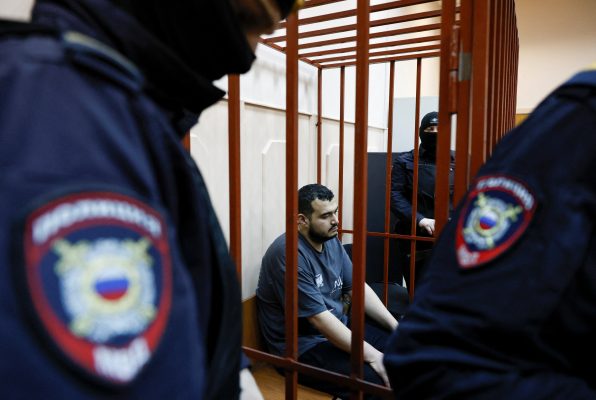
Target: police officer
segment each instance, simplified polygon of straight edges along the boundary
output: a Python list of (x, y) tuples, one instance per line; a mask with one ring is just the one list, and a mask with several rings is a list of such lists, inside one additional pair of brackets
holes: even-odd
[(33, 24), (0, 22), (0, 320), (0, 395), (7, 398), (130, 398), (229, 399), (238, 398), (241, 357), (240, 295), (234, 268), (199, 170), (180, 143), (185, 129), (177, 124), (189, 115), (196, 116), (224, 95), (210, 82), (228, 73), (245, 73), (251, 66), (258, 35), (270, 31), (294, 6), (294, 1), (285, 0), (120, 0), (39, 0), (33, 11)]
[[(418, 182), (416, 216), (416, 236), (430, 237), (434, 236), (435, 223), (434, 214), (436, 162), (436, 150), (438, 130), (438, 113), (434, 111), (428, 113), (422, 118), (419, 129), (420, 143), (418, 165)], [(393, 161), (391, 183), (391, 209), (396, 219), (394, 229), (395, 233), (410, 235), (413, 209), (414, 156), (415, 149), (407, 152), (397, 153)], [(410, 253), (410, 241), (399, 240), (397, 244), (397, 256), (399, 268), (409, 285), (410, 279), (409, 261)], [(416, 246), (417, 257), (416, 268), (416, 280), (420, 279), (423, 273), (422, 268), (433, 245), (432, 241), (417, 241)], [(453, 187), (454, 153), (452, 151), (450, 170), (450, 198), (452, 198)], [(401, 283), (401, 275), (398, 279)]]
[(596, 357), (596, 225), (596, 70), (589, 70), (578, 74), (547, 97), (526, 121), (502, 139), (490, 159), (481, 169), (466, 196), (443, 231), (431, 258), (427, 278), (417, 290), (414, 303), (391, 340), (385, 363), (398, 399), (454, 398), (459, 399), (596, 399), (596, 377), (592, 365)]

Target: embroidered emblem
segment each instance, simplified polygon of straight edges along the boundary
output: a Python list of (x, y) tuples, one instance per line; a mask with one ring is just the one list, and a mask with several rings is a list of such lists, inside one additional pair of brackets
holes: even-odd
[(458, 223), (456, 235), (456, 252), (459, 265), (463, 268), (472, 268), (486, 263), (496, 258), (513, 245), (526, 229), (533, 216), (536, 205), (534, 197), (524, 184), (506, 176), (486, 176), (477, 181), (474, 188), (469, 193)]
[(165, 328), (171, 305), (171, 274), (170, 257), (164, 222), (158, 212), (133, 198), (113, 193), (84, 193), (61, 198), (34, 211), (27, 219), (25, 230), (25, 254), (27, 283), (33, 304), (34, 313), (51, 339), (67, 359), (89, 374), (109, 383), (124, 384), (133, 380), (149, 360), (160, 340)]

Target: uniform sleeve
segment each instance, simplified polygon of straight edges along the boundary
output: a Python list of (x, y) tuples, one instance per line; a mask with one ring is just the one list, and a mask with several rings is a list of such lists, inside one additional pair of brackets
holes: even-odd
[(488, 369), (470, 368), (460, 366), (456, 367), (444, 365), (438, 365), (436, 369), (424, 368), (405, 368), (396, 373), (392, 357), (385, 355), (384, 361), (396, 398), (403, 400), (412, 400), (436, 398), (454, 398), (462, 400), (499, 400), (503, 399), (514, 400), (523, 400), (527, 399), (540, 400), (587, 400), (596, 398), (596, 392), (582, 380), (572, 376), (548, 371), (537, 371), (533, 373), (522, 373), (513, 369), (509, 372), (499, 372)]
[[(196, 311), (211, 306), (210, 291), (193, 290), (184, 262), (190, 259), (197, 264), (196, 282), (211, 283), (208, 240), (192, 244), (196, 250), (191, 258), (180, 254), (184, 239), (179, 237), (180, 228), (173, 221), (180, 219), (186, 224), (199, 226), (197, 236), (205, 238), (203, 226), (186, 214), (184, 219), (170, 211), (190, 209), (178, 196), (179, 188), (186, 187), (183, 173), (186, 162), (176, 156), (183, 152), (167, 118), (142, 91), (133, 91), (113, 67), (85, 53), (87, 63), (79, 69), (80, 56), (63, 61), (61, 43), (45, 38), (33, 38), (24, 46), (32, 55), (23, 56), (19, 49), (8, 57), (3, 43), (0, 70), (0, 121), (2, 136), (0, 151), (0, 209), (5, 210), (0, 219), (0, 249), (12, 249), (0, 253), (1, 264), (26, 272), (43, 264), (25, 257), (32, 253), (24, 240), (27, 225), (54, 209), (63, 214), (61, 226), (42, 239), (47, 243), (47, 274), (38, 280), (52, 290), (8, 290), (10, 269), (6, 267), (0, 277), (0, 304), (27, 305), (34, 294), (50, 293), (52, 306), (42, 313), (31, 307), (21, 316), (15, 310), (7, 323), (19, 330), (18, 338), (10, 338), (11, 355), (3, 353), (3, 363), (10, 365), (15, 375), (27, 376), (26, 371), (34, 364), (37, 373), (32, 387), (45, 387), (50, 381), (63, 391), (59, 398), (83, 397), (73, 393), (93, 393), (87, 371), (111, 386), (122, 371), (131, 382), (127, 388), (130, 397), (146, 397), (141, 393), (154, 387), (141, 382), (157, 382), (167, 374), (166, 365), (179, 365), (180, 371), (167, 377), (171, 387), (184, 387), (187, 393), (204, 393), (208, 364), (206, 338), (210, 314)], [(100, 322), (111, 335), (126, 338), (118, 342), (117, 354), (127, 354), (135, 343), (144, 342), (143, 360), (122, 364), (109, 361), (104, 366), (125, 368), (117, 370), (86, 366), (79, 358), (80, 351), (62, 344), (73, 338), (89, 352), (83, 358), (93, 364), (94, 348), (112, 351), (110, 338), (95, 339), (71, 331), (64, 296), (67, 292), (55, 267), (63, 256), (49, 246), (61, 242), (67, 250), (80, 244), (95, 250), (80, 258), (90, 265), (101, 265), (114, 257), (121, 279), (124, 296), (136, 300), (112, 312)], [(226, 333), (231, 361), (224, 370), (238, 373), (241, 317), (228, 324), (234, 328)], [(49, 327), (43, 327), (42, 315), (61, 315), (61, 336), (51, 336)], [(88, 287), (79, 282), (77, 288), (95, 296), (96, 282), (104, 282), (105, 275), (84, 275), (93, 284)], [(29, 321), (38, 321), (48, 335), (38, 335), (29, 328)], [(39, 349), (56, 346), (55, 357), (43, 356)], [(72, 374), (53, 374), (66, 364), (74, 366)], [(130, 244), (146, 242), (142, 250), (130, 251)], [(234, 303), (234, 310), (239, 309), (239, 294), (226, 300)], [(134, 376), (146, 362), (148, 366), (134, 382)], [(135, 322), (135, 327), (118, 322), (125, 320)], [(18, 279), (24, 286), (27, 281), (24, 275)], [(181, 197), (191, 204), (195, 197)], [(227, 381), (225, 387), (234, 390), (234, 385)], [(11, 380), (16, 388), (26, 386)], [(89, 323), (100, 321), (91, 315)], [(76, 267), (90, 269), (82, 262)], [(3, 331), (0, 342), (7, 343)], [(87, 370), (79, 376), (78, 370)]]

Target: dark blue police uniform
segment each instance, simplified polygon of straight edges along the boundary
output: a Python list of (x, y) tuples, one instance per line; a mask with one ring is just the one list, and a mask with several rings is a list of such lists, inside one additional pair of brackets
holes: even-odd
[[(35, 17), (43, 26), (0, 22), (0, 270), (0, 397), (31, 399), (120, 398), (237, 399), (241, 361), (240, 300), (236, 274), (202, 178), (194, 162), (180, 144), (181, 136), (174, 127), (181, 108), (173, 106), (179, 97), (167, 92), (178, 80), (195, 100), (194, 115), (223, 95), (205, 79), (192, 76), (173, 55), (147, 37), (132, 19), (106, 2), (92, 2), (106, 10), (102, 18), (82, 18), (83, 12), (73, 13), (60, 1), (46, 1), (35, 10)], [(134, 46), (135, 62), (115, 50), (110, 39), (121, 49)], [(112, 27), (121, 26), (140, 46), (126, 42)]]
[[(412, 211), (414, 164), (414, 150), (397, 153), (392, 164), (392, 176), (391, 209), (397, 218), (395, 231), (404, 234), (410, 234)], [(434, 153), (421, 146), (420, 151), (418, 170), (418, 183), (416, 223), (419, 223), (422, 218), (434, 218), (435, 182), (436, 170), (436, 162)], [(450, 166), (450, 197), (453, 193), (453, 180), (455, 153), (452, 151)], [(417, 235), (426, 236), (425, 231), (417, 226)]]
[[(396, 218), (394, 232), (405, 235), (411, 235), (411, 226), (413, 206), (414, 156), (414, 150), (397, 153), (392, 163), (391, 186), (391, 210)], [(426, 148), (423, 143), (420, 147), (418, 165), (418, 178), (417, 207), (415, 219), (417, 236), (430, 237), (427, 231), (419, 227), (418, 223), (424, 218), (434, 219), (435, 186), (436, 166), (436, 147)], [(410, 280), (409, 260), (411, 246), (408, 240), (397, 240), (397, 266), (400, 272), (397, 279), (401, 282), (402, 274), (409, 286)], [(429, 253), (433, 246), (433, 242), (416, 241), (416, 283), (424, 274), (423, 268)], [(450, 200), (453, 196), (453, 182), (455, 167), (455, 152), (451, 152), (451, 157), (449, 179)], [(449, 212), (451, 212), (452, 206), (450, 201)]]
[(480, 170), (468, 193), (441, 234), (431, 258), (427, 278), (417, 290), (414, 302), (390, 342), (384, 361), (398, 399), (596, 399), (596, 376), (592, 365), (596, 357), (594, 338), (596, 334), (596, 176), (596, 70), (581, 72), (548, 96), (526, 121), (502, 139), (491, 158)]

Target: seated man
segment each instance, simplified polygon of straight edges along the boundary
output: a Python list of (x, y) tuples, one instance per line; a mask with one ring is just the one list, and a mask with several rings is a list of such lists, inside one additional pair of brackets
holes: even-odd
[[(337, 204), (331, 191), (322, 185), (313, 184), (302, 187), (298, 192), (299, 202), (298, 227), (299, 234), (298, 251), (298, 361), (345, 375), (350, 375), (351, 332), (348, 315), (344, 312), (344, 298), (350, 299), (352, 286), (352, 264), (337, 236), (338, 231)], [(278, 355), (285, 355), (285, 322), (284, 303), (285, 261), (285, 233), (272, 243), (263, 258), (256, 294), (259, 320), (262, 333), (270, 351)], [(365, 321), (364, 365), (364, 379), (382, 385), (388, 382), (382, 362), (384, 346), (390, 331), (395, 329), (398, 323), (369, 286), (365, 284), (365, 314), (373, 321)], [(298, 382), (343, 398), (349, 398), (349, 390), (334, 384), (301, 374)]]

